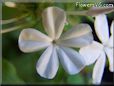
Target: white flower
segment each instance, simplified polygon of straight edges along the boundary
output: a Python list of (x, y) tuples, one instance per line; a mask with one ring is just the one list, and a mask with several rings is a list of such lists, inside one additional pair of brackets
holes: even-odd
[(59, 66), (59, 60), (66, 71), (67, 73), (71, 74), (75, 74), (79, 72), (84, 68), (85, 64), (85, 62), (80, 54), (71, 48), (68, 47), (70, 47), (79, 48), (89, 44), (93, 41), (92, 31), (89, 25), (85, 24), (80, 24), (74, 27), (62, 35), (61, 34), (63, 30), (66, 20), (66, 16), (65, 12), (61, 9), (56, 7), (50, 7), (46, 9), (45, 9), (42, 15), (43, 21), (43, 25), (48, 35), (48, 36), (42, 33), (37, 30), (33, 29), (23, 29), (19, 37), (19, 46), (20, 50), (27, 53), (27, 52), (31, 52), (40, 50), (46, 48), (46, 49), (39, 59), (36, 65), (37, 73), (38, 71), (39, 75), (45, 78), (51, 79), (55, 76)]
[(114, 71), (113, 56), (113, 47), (114, 49), (113, 40), (113, 34), (114, 24), (114, 20), (112, 23), (111, 28), (110, 26), (111, 35), (109, 38), (109, 31), (107, 19), (105, 14), (99, 14), (101, 15), (97, 15), (95, 18), (95, 30), (98, 37), (102, 43), (96, 42), (98, 41), (93, 41), (93, 43), (85, 47), (81, 48), (79, 52), (80, 52), (83, 57), (84, 55), (85, 62), (86, 60), (86, 65), (89, 65), (95, 62), (96, 61), (93, 71), (93, 76), (92, 74), (93, 82), (93, 83), (98, 84), (100, 84), (102, 78), (105, 65), (106, 59), (106, 55), (107, 55), (109, 62), (109, 68), (112, 73)]
[(4, 2), (4, 3), (7, 7), (11, 7), (12, 8), (16, 7), (16, 3), (14, 2)]

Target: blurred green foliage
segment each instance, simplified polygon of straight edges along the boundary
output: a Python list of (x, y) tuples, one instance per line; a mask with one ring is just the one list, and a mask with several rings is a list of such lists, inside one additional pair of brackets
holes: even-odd
[(6, 76), (4, 77), (3, 78), (3, 83), (7, 83), (12, 84), (13, 83), (14, 84), (18, 84), (23, 83), (24, 85), (24, 81), (21, 80), (18, 76), (16, 72), (16, 70), (13, 64), (5, 60), (1, 61), (3, 62), (3, 76)]
[[(75, 3), (59, 3), (52, 2), (48, 3), (16, 3), (16, 7), (12, 8), (8, 7), (3, 4), (2, 7), (2, 18), (3, 20), (7, 20), (15, 18), (18, 20), (12, 22), (6, 23), (1, 26), (3, 26), (2, 30), (5, 30), (11, 28), (19, 28), (16, 30), (8, 33), (4, 33), (2, 36), (2, 51), (3, 61), (2, 65), (3, 68), (2, 73), (3, 71), (2, 83), (5, 84), (86, 84), (91, 83), (88, 81), (91, 81), (91, 77), (85, 77), (89, 75), (91, 76), (90, 73), (91, 73), (93, 68), (92, 66), (88, 67), (86, 67), (83, 71), (76, 75), (71, 76), (66, 73), (61, 66), (61, 63), (59, 69), (55, 78), (51, 80), (45, 79), (39, 76), (36, 71), (36, 63), (44, 50), (36, 52), (30, 53), (24, 53), (19, 50), (18, 45), (18, 38), (21, 30), (25, 28), (29, 28), (31, 27), (39, 30), (40, 31), (45, 33), (42, 23), (41, 14), (43, 10), (47, 7), (52, 6), (56, 6), (61, 8), (65, 10), (66, 11), (73, 11), (84, 10), (88, 8), (83, 8), (77, 7), (76, 8)], [(72, 25), (74, 25), (80, 23), (88, 23), (92, 26), (93, 26), (92, 22), (93, 18), (92, 17), (82, 16), (67, 15), (68, 24), (65, 25), (64, 31), (65, 31), (72, 27)], [(110, 13), (109, 17), (110, 21), (113, 17)], [(20, 18), (20, 17), (24, 15), (28, 15), (27, 16)], [(19, 26), (21, 27), (18, 27)]]

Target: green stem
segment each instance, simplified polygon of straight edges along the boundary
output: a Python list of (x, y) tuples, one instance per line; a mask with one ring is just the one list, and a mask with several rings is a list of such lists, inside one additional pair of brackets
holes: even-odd
[(20, 25), (12, 27), (7, 29), (1, 30), (0, 34), (1, 33), (2, 34), (14, 31), (20, 29), (22, 29), (26, 27), (29, 27), (35, 24), (35, 21), (33, 21), (33, 22)]
[(87, 11), (86, 10), (84, 11), (66, 11), (67, 15), (77, 15), (86, 16), (87, 14), (86, 15)]
[(14, 22), (16, 22), (21, 19), (26, 17), (30, 14), (26, 14), (17, 18), (14, 18), (6, 20), (1, 20), (1, 24), (6, 24)]

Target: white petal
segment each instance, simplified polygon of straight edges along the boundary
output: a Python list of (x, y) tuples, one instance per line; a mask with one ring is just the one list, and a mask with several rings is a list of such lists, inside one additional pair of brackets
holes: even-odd
[(18, 44), (19, 42), (19, 47), (21, 51), (26, 52), (31, 52), (39, 50), (45, 48), (50, 45), (51, 39), (47, 36), (37, 30), (33, 29), (29, 28), (31, 29), (26, 29), (22, 30), (22, 32), (20, 34)]
[(59, 48), (58, 49), (58, 53), (60, 61), (63, 67), (66, 71), (67, 73), (71, 74), (75, 74), (79, 72), (84, 68), (85, 64), (85, 62), (80, 54), (79, 54), (74, 50), (70, 48), (61, 47)]
[(92, 32), (91, 27), (87, 24), (80, 24), (75, 26), (71, 29), (70, 29), (66, 32), (60, 37), (60, 40), (64, 40), (73, 38), (77, 38), (81, 36), (85, 35)]
[(93, 37), (92, 33), (88, 33), (88, 34), (78, 37), (64, 40), (59, 40), (59, 43), (58, 44), (69, 47), (74, 47), (78, 48), (83, 47), (92, 43), (93, 39)]
[(95, 25), (94, 23), (95, 27), (95, 30), (98, 37), (101, 41), (102, 43), (106, 43), (109, 39), (109, 30), (108, 32), (109, 28), (108, 30), (108, 24), (107, 19), (105, 14), (102, 14), (95, 17)]
[(114, 34), (113, 36), (114, 25), (114, 21), (113, 19), (111, 26), (111, 30), (110, 28), (111, 31), (111, 35), (109, 41), (107, 43), (108, 46), (112, 48), (114, 48), (113, 38)]
[(111, 48), (114, 48), (113, 37), (113, 35), (111, 35), (109, 41), (108, 40), (108, 45), (107, 46)]
[(59, 65), (58, 57), (57, 54), (56, 50), (53, 46), (49, 46), (44, 52), (41, 56), (37, 63), (36, 67), (37, 71), (40, 75), (41, 76), (45, 78), (51, 79), (54, 78), (57, 72)]
[(95, 64), (93, 71), (93, 75), (92, 76), (94, 85), (95, 84), (100, 84), (101, 82), (104, 70), (106, 60), (106, 56), (104, 52), (103, 51)]
[(60, 36), (63, 30), (65, 22), (66, 22), (66, 16), (65, 12), (61, 9), (56, 7), (47, 7), (49, 8), (45, 9), (42, 15), (43, 20), (43, 24), (46, 31), (50, 37), (54, 39), (58, 39)]
[(114, 8), (112, 7), (91, 7), (87, 12), (86, 14), (90, 16), (96, 16), (100, 14), (106, 14), (110, 13), (114, 11)]
[(112, 72), (114, 72), (114, 62), (113, 64), (114, 60), (113, 53), (113, 48), (107, 48), (109, 47), (105, 48), (106, 53), (109, 61), (109, 70)]
[(89, 65), (94, 63), (100, 55), (102, 51), (103, 47), (101, 44), (95, 41), (93, 41), (93, 43), (87, 46), (80, 48), (80, 51), (79, 51), (81, 55), (82, 55), (86, 62), (86, 65)]
[(113, 19), (111, 26), (111, 33), (113, 36), (114, 26), (114, 21)]

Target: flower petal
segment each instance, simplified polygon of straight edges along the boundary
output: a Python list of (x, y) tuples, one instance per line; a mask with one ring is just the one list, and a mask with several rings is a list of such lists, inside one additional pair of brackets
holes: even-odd
[(85, 66), (85, 62), (80, 54), (79, 54), (74, 50), (70, 48), (63, 47), (59, 47), (61, 48), (58, 48), (57, 52), (58, 51), (59, 58), (61, 63), (63, 67), (66, 71), (67, 73), (71, 74), (75, 74), (81, 71)]
[(78, 48), (83, 47), (90, 44), (90, 42), (91, 44), (93, 40), (93, 36), (92, 33), (88, 33), (88, 34), (82, 36), (69, 39), (64, 40), (60, 40), (58, 43), (58, 44), (69, 47), (74, 47)]
[(94, 23), (95, 27), (95, 30), (98, 37), (101, 41), (102, 43), (106, 43), (109, 39), (109, 30), (108, 32), (109, 28), (108, 30), (108, 24), (107, 19), (105, 14), (102, 14), (95, 17), (95, 25)]
[(114, 25), (114, 21), (113, 19), (111, 26), (111, 33), (113, 36)]
[(102, 51), (103, 47), (101, 44), (95, 41), (93, 41), (93, 43), (87, 46), (80, 48), (80, 51), (79, 51), (81, 55), (82, 55), (86, 62), (86, 65), (89, 65), (94, 63), (100, 55)]
[(74, 27), (63, 34), (60, 38), (60, 40), (64, 40), (73, 38), (77, 38), (81, 36), (85, 35), (92, 32), (91, 27), (87, 24), (81, 24), (74, 26)]
[(106, 14), (110, 13), (114, 11), (114, 8), (112, 7), (92, 7), (87, 11), (86, 15), (92, 16), (96, 16), (100, 14)]
[(46, 31), (50, 37), (54, 39), (58, 39), (60, 36), (63, 30), (65, 22), (66, 22), (66, 16), (65, 12), (61, 9), (56, 7), (47, 7), (49, 8), (45, 9), (42, 15), (43, 20), (43, 24)]
[(103, 74), (106, 60), (106, 57), (104, 52), (103, 51), (95, 64), (93, 71), (93, 75), (92, 76), (94, 85), (95, 84), (100, 84), (101, 82), (101, 81)]
[(111, 35), (109, 40), (108, 43), (108, 47), (113, 48), (114, 48), (113, 37), (113, 35)]
[(111, 30), (110, 28), (111, 32), (111, 35), (109, 41), (107, 43), (108, 46), (112, 48), (114, 48), (113, 37), (114, 24), (114, 20), (113, 19), (111, 26)]
[(113, 48), (107, 48), (109, 47), (105, 48), (106, 53), (109, 61), (109, 70), (112, 72), (114, 72), (114, 61), (113, 52)]
[(55, 46), (49, 46), (44, 52), (41, 56), (37, 63), (36, 67), (37, 71), (40, 75), (41, 76), (45, 78), (51, 79), (54, 78), (57, 72), (59, 65), (59, 63), (57, 53), (55, 48), (53, 47)]
[(30, 29), (26, 29), (22, 30), (22, 32), (20, 34), (18, 44), (19, 42), (19, 47), (21, 51), (26, 52), (31, 52), (39, 50), (45, 48), (50, 45), (51, 39), (47, 36), (37, 30), (29, 28)]

